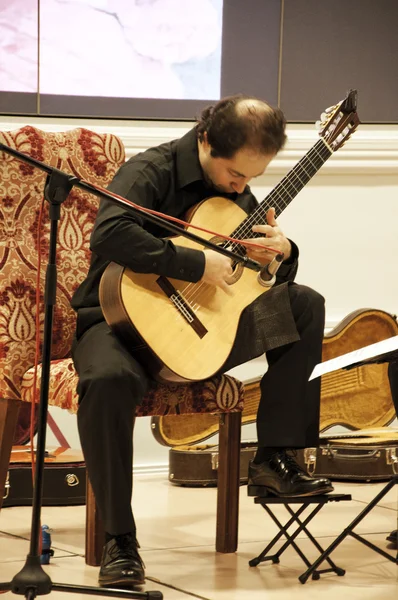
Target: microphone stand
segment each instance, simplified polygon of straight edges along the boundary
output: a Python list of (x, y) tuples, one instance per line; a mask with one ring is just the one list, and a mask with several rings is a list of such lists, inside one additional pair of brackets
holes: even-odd
[[(11, 582), (0, 583), (0, 592), (7, 591), (24, 596), (29, 600), (33, 600), (36, 596), (48, 594), (52, 591), (73, 592), (114, 597), (131, 598), (146, 600), (162, 600), (163, 594), (159, 591), (145, 592), (54, 583), (40, 565), (39, 543), (45, 451), (46, 432), (51, 355), (53, 317), (56, 295), (57, 278), (56, 257), (58, 224), (61, 204), (66, 200), (73, 186), (95, 195), (123, 205), (134, 213), (142, 212), (109, 193), (99, 189), (93, 185), (82, 181), (75, 177), (0, 143), (0, 150), (47, 173), (44, 196), (49, 203), (50, 229), (49, 258), (46, 272), (45, 291), (45, 310), (43, 348), (38, 427), (37, 450), (37, 464), (33, 494), (30, 548), (25, 565), (13, 578)], [(220, 247), (157, 216), (145, 213), (145, 218), (173, 232), (184, 236), (225, 255), (253, 270), (261, 271), (262, 267), (259, 263)]]

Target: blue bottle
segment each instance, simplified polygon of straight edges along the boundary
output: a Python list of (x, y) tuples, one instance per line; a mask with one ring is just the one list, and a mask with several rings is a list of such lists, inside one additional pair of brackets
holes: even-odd
[(40, 558), (40, 564), (50, 564), (50, 557), (54, 555), (54, 551), (51, 547), (51, 529), (46, 525), (42, 525), (41, 529), (42, 535), (42, 552)]

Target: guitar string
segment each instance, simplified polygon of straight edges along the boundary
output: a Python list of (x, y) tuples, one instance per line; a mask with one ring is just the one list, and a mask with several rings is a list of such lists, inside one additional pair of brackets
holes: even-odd
[[(283, 211), (297, 194), (306, 184), (325, 162), (332, 152), (321, 138), (299, 162), (281, 181), (260, 204), (251, 214), (247, 216), (230, 237), (243, 239), (247, 236), (262, 237), (261, 233), (251, 232), (252, 224), (267, 224), (266, 217), (266, 212), (273, 203), (276, 203), (276, 209), (282, 208), (277, 216)], [(191, 310), (195, 312), (201, 307), (197, 304), (193, 304), (195, 299), (202, 290), (203, 286), (209, 285), (202, 281), (194, 283), (190, 282), (179, 292), (190, 306)], [(230, 250), (242, 255), (246, 251), (239, 243), (233, 242), (224, 242), (222, 245)], [(289, 201), (285, 201), (280, 191), (282, 191), (289, 197)], [(297, 179), (299, 184), (297, 188), (294, 184), (293, 177)], [(301, 169), (302, 178), (300, 178), (298, 173)]]

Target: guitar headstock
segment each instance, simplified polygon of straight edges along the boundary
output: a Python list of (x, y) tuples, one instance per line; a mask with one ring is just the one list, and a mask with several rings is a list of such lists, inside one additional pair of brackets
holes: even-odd
[(329, 108), (321, 115), (321, 119), (318, 123), (319, 125), (319, 135), (325, 140), (332, 151), (335, 151), (343, 145), (356, 129), (360, 123), (357, 111), (357, 90), (350, 90), (345, 99), (338, 104)]

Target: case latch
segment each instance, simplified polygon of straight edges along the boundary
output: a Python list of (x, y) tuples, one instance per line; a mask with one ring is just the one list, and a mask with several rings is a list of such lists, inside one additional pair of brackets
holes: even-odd
[(304, 451), (304, 459), (307, 469), (307, 470), (310, 475), (314, 474), (316, 465), (317, 456), (317, 448), (305, 448)]
[(219, 454), (214, 452), (212, 452), (211, 455), (211, 462), (212, 470), (218, 470), (219, 462)]
[(398, 473), (398, 464), (397, 448), (387, 448), (386, 453), (386, 458), (387, 464), (392, 465), (392, 469), (394, 474), (397, 475)]
[(79, 485), (79, 480), (76, 474), (70, 473), (65, 476), (65, 480), (67, 484), (69, 487), (73, 487)]
[(9, 470), (7, 473), (5, 485), (5, 495), (4, 493), (3, 499), (7, 499), (9, 495), (10, 487), (11, 487), (9, 477)]

